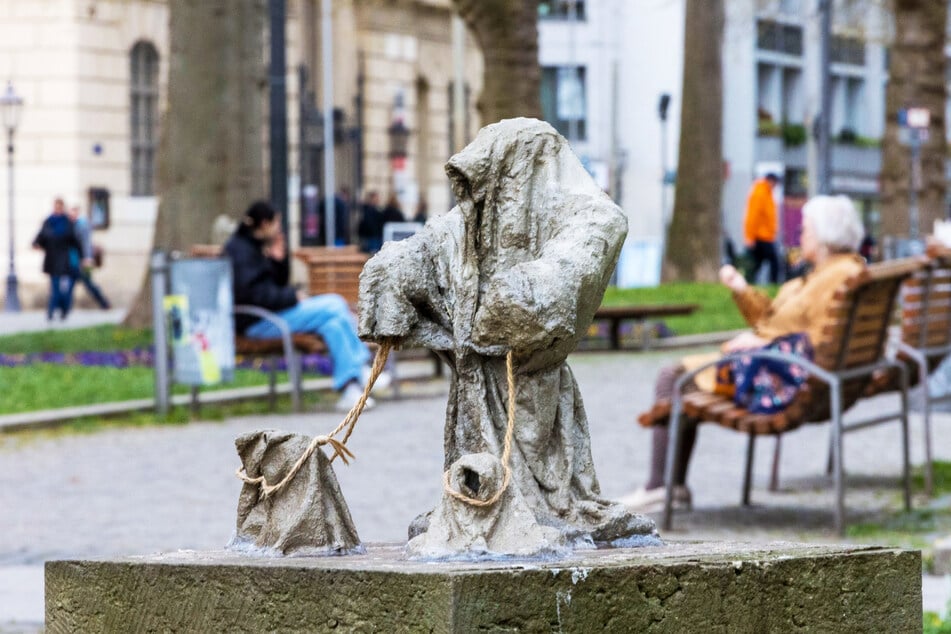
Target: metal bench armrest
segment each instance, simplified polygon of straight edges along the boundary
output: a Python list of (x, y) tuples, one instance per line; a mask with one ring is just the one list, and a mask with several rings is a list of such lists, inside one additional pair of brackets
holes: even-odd
[(291, 341), (291, 331), (287, 321), (282, 318), (274, 312), (255, 306), (249, 305), (233, 305), (233, 314), (242, 314), (255, 316), (271, 323), (281, 332), (281, 339), (288, 343)]

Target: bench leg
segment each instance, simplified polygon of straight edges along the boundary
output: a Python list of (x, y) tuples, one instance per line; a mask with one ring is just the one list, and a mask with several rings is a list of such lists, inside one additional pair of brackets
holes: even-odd
[(269, 388), (268, 397), (269, 407), (272, 411), (276, 410), (277, 404), (276, 383), (277, 385), (277, 373), (276, 362), (273, 358), (268, 361), (268, 384)]
[(748, 442), (745, 462), (742, 498), (741, 502), (742, 506), (750, 506), (750, 495), (752, 476), (752, 471), (756, 436), (752, 432), (748, 436)]
[(620, 331), (621, 319), (611, 319), (609, 323), (610, 333), (610, 341), (612, 350), (621, 350)]
[(293, 351), (287, 363), (288, 367), (288, 375), (291, 391), (292, 411), (296, 412), (301, 412), (302, 406), (301, 400), (302, 382), (302, 358), (300, 353)]
[(774, 447), (773, 460), (769, 487), (769, 491), (776, 492), (778, 489), (779, 465), (781, 453), (781, 435), (777, 434), (775, 438), (775, 443)]
[(197, 418), (200, 413), (199, 386), (193, 385), (190, 389), (190, 404), (192, 416)]

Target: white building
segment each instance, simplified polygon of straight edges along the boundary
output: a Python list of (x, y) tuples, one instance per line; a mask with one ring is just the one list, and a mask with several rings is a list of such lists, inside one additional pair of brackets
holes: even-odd
[[(48, 294), (48, 283), (41, 271), (42, 253), (29, 248), (56, 195), (92, 215), (108, 195), (108, 212), (93, 238), (105, 251), (105, 267), (94, 274), (114, 303), (121, 306), (131, 301), (143, 278), (158, 206), (154, 185), (160, 121), (166, 109), (169, 45), (167, 0), (0, 0), (0, 91), (10, 80), (25, 103), (15, 136), (14, 241), (21, 302), (26, 307), (42, 306)], [(464, 123), (454, 127), (450, 96), (456, 72), (451, 51), (451, 8), (449, 0), (392, 0), (383, 4), (369, 0), (335, 0), (332, 5), (334, 105), (337, 186), (374, 188), (383, 196), (402, 185), (406, 204), (426, 196), (432, 212), (448, 209), (450, 194), (442, 167), (460, 140), (471, 139), (480, 124), (474, 103), (481, 86), (482, 58), (472, 37), (464, 43), (462, 77), (467, 99)], [(301, 67), (309, 68), (309, 113), (320, 107), (320, 0), (286, 0), (289, 219), (292, 245), (300, 245), (307, 222), (301, 217), (298, 194), (313, 190), (323, 171), (318, 149), (320, 136), (310, 129), (301, 153)], [(407, 128), (406, 156), (398, 167), (392, 160), (391, 132), (397, 95), (402, 100)], [(5, 165), (0, 180), (0, 245), (6, 254), (9, 189)], [(262, 142), (267, 143), (267, 115), (261, 120)], [(7, 257), (0, 258), (0, 276), (7, 275)], [(208, 241), (211, 236), (196, 236), (196, 242)], [(414, 208), (403, 209), (411, 219)]]
[[(563, 99), (548, 102), (545, 115), (565, 134), (570, 129), (557, 110), (576, 115), (574, 146), (590, 165), (610, 167), (605, 181), (630, 218), (630, 240), (662, 240), (673, 203), (673, 186), (662, 192), (664, 170), (676, 170), (683, 57), (684, 0), (550, 0), (543, 3), (540, 21), (540, 60), (546, 77), (558, 85), (551, 92)], [(724, 92), (723, 119), (724, 186), (721, 203), (724, 229), (738, 245), (746, 196), (753, 179), (767, 170), (781, 170), (785, 186), (782, 194), (783, 238), (787, 244), (798, 242), (799, 209), (806, 196), (815, 189), (815, 145), (812, 129), (820, 104), (819, 16), (817, 0), (731, 0), (725, 2), (726, 20), (722, 53)], [(831, 76), (833, 101), (831, 132), (833, 140), (831, 185), (834, 192), (853, 196), (870, 229), (876, 231), (880, 142), (884, 132), (884, 91), (887, 78), (887, 45), (892, 33), (888, 17), (876, 3), (834, 2)], [(657, 109), (662, 93), (670, 95), (666, 134)], [(584, 95), (583, 112), (572, 111), (571, 94)], [(560, 86), (577, 82), (576, 77), (583, 77), (582, 87)]]

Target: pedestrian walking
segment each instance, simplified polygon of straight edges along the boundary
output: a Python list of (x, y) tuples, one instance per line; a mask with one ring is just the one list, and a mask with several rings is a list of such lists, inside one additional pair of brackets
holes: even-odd
[(100, 307), (105, 310), (112, 306), (103, 293), (101, 289), (92, 279), (92, 271), (96, 264), (94, 249), (91, 237), (91, 228), (87, 218), (83, 217), (78, 206), (74, 206), (69, 209), (68, 216), (73, 224), (74, 232), (80, 246), (79, 250), (70, 250), (70, 271), (74, 290), (76, 281), (81, 282), (89, 294)]
[(746, 276), (748, 283), (754, 283), (759, 270), (764, 262), (769, 265), (769, 281), (774, 284), (779, 283), (779, 260), (776, 242), (778, 231), (778, 215), (775, 201), (773, 197), (773, 188), (779, 179), (776, 174), (770, 173), (754, 182), (748, 196), (744, 220), (744, 241), (752, 261), (752, 265)]
[(47, 310), (47, 320), (52, 320), (56, 311), (60, 310), (60, 318), (65, 320), (72, 306), (72, 293), (74, 280), (71, 274), (70, 259), (70, 250), (74, 249), (79, 252), (81, 247), (75, 233), (72, 221), (69, 219), (64, 201), (60, 196), (54, 200), (53, 211), (44, 221), (33, 243), (34, 249), (44, 250), (43, 272), (50, 277), (51, 292)]

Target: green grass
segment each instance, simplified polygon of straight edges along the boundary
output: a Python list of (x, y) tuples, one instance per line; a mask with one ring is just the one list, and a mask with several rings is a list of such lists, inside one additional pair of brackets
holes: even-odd
[[(931, 548), (935, 539), (951, 533), (951, 462), (935, 461), (933, 465), (934, 469), (934, 489), (931, 503), (927, 505), (920, 503), (909, 512), (899, 511), (886, 514), (874, 520), (854, 524), (847, 527), (846, 535), (853, 540), (922, 550), (923, 560), (926, 569), (930, 568), (932, 555)], [(924, 476), (922, 467), (916, 467), (912, 474), (913, 493), (922, 494), (924, 490)], [(899, 501), (896, 497), (895, 506), (901, 506)]]
[(634, 304), (698, 303), (701, 308), (690, 316), (680, 317), (672, 317), (664, 319), (665, 324), (678, 335), (688, 335), (746, 328), (747, 324), (734, 304), (730, 290), (718, 283), (672, 283), (652, 288), (619, 289), (610, 286), (605, 293), (603, 304), (609, 306)]
[(73, 353), (87, 351), (103, 351), (124, 350), (136, 348), (146, 348), (152, 344), (152, 329), (132, 329), (111, 325), (102, 325), (94, 327), (68, 330), (51, 330), (0, 336), (0, 353), (9, 354), (21, 354), (51, 352)]
[(951, 620), (941, 620), (938, 615), (932, 612), (923, 612), (923, 625), (922, 634), (951, 634)]
[[(0, 401), (0, 414), (5, 414), (153, 397), (154, 376), (151, 368), (134, 366), (123, 368), (36, 363), (31, 365), (15, 367), (0, 367), (0, 386), (3, 386), (4, 396)], [(72, 353), (87, 351), (109, 351), (145, 348), (152, 344), (151, 329), (131, 329), (110, 325), (70, 330), (53, 330), (0, 336), (0, 354), (24, 354), (48, 352)], [(243, 387), (267, 384), (267, 374), (253, 370), (236, 370), (234, 382), (205, 388), (209, 390)], [(188, 386), (174, 386), (174, 393), (188, 393)], [(279, 372), (278, 381), (286, 381), (286, 374)]]
[[(66, 366), (51, 364), (35, 364), (13, 368), (0, 367), (0, 383), (4, 388), (4, 398), (0, 400), (0, 414), (4, 414), (145, 398), (153, 396), (153, 374), (150, 368), (136, 367), (122, 368)], [(677, 334), (695, 334), (743, 328), (746, 324), (733, 303), (729, 290), (716, 283), (674, 283), (655, 288), (627, 289), (609, 288), (604, 299), (605, 305), (683, 303), (698, 303), (702, 308), (690, 316), (667, 318), (664, 323)], [(19, 354), (50, 352), (71, 353), (87, 351), (112, 351), (149, 347), (153, 341), (151, 329), (130, 329), (112, 325), (70, 330), (55, 330), (0, 336), (0, 353)], [(217, 387), (221, 388), (260, 385), (267, 383), (267, 375), (251, 370), (238, 370), (234, 383)], [(186, 387), (177, 387), (176, 392), (188, 392)]]
[[(154, 376), (151, 368), (139, 367), (118, 368), (102, 367), (85, 367), (50, 364), (34, 364), (29, 366), (10, 368), (0, 366), (0, 383), (4, 390), (4, 398), (0, 399), (0, 414), (4, 414), (148, 398), (153, 398)], [(243, 387), (267, 384), (267, 374), (253, 370), (236, 370), (234, 382), (205, 388), (209, 390)], [(175, 385), (173, 393), (188, 393), (188, 387)], [(286, 380), (285, 376), (279, 374), (278, 381)]]

